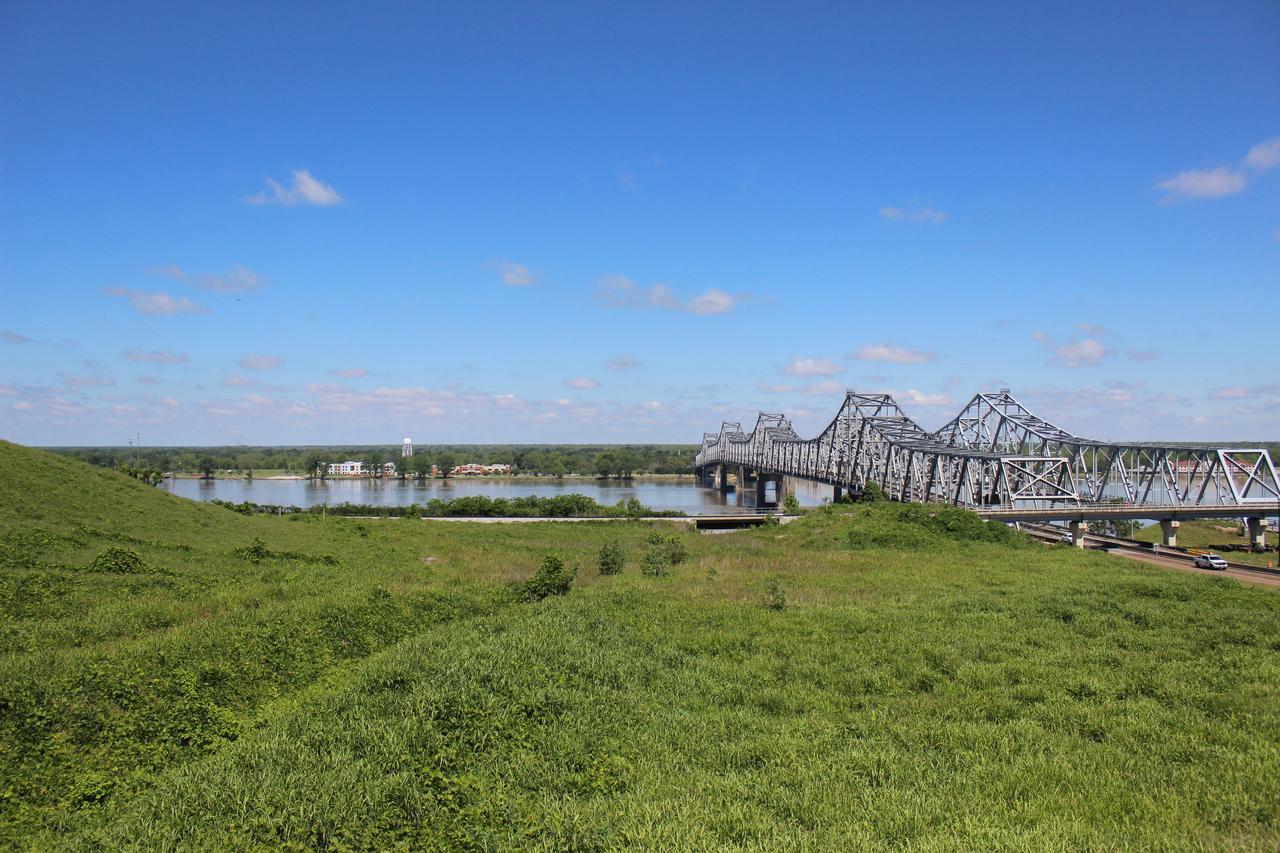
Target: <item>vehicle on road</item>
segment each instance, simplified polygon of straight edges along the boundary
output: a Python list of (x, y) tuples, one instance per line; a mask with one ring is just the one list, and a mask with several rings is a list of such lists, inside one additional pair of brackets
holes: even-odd
[(1227, 562), (1217, 554), (1208, 553), (1197, 555), (1194, 560), (1194, 565), (1197, 567), (1215, 570), (1226, 570), (1228, 566)]
[(1068, 544), (1074, 544), (1074, 538), (1071, 532), (1067, 532), (1060, 535), (1059, 540), (1060, 542)]

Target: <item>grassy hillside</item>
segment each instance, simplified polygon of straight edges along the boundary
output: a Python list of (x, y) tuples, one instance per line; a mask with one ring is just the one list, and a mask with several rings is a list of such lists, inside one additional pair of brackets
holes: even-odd
[[(1075, 549), (1040, 547), (964, 514), (885, 505), (823, 510), (796, 524), (725, 535), (677, 534), (689, 557), (655, 578), (639, 570), (654, 530), (640, 522), (471, 526), (423, 521), (252, 517), (180, 500), (111, 472), (0, 443), (0, 842), (25, 847), (295, 847), (299, 848), (864, 846), (1001, 847), (1157, 846), (1274, 848), (1279, 843), (1280, 597), (1221, 578), (1173, 573)], [(571, 593), (525, 604), (513, 589), (550, 553), (579, 568)], [(599, 576), (594, 561), (603, 544), (619, 543), (628, 560), (622, 575)]]

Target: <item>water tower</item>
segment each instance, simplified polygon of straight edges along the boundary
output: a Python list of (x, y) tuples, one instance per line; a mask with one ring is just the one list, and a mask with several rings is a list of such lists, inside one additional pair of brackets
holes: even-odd
[(413, 455), (413, 448), (411, 439), (408, 437), (404, 437), (402, 444), (402, 457), (409, 457)]

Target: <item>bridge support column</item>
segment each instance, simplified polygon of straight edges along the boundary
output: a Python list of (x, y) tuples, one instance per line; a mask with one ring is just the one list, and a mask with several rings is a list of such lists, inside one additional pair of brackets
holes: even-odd
[(1259, 517), (1247, 518), (1248, 537), (1250, 545), (1258, 549), (1265, 549), (1266, 545), (1265, 537), (1267, 528), (1267, 519)]
[(795, 494), (796, 488), (794, 479), (785, 475), (781, 475), (778, 479), (777, 484), (777, 497), (779, 505), (784, 504), (788, 496)]
[(1085, 548), (1085, 535), (1088, 530), (1084, 521), (1069, 521), (1069, 526), (1073, 547), (1081, 548)]
[(1180, 521), (1172, 519), (1160, 520), (1163, 540), (1162, 545), (1169, 547), (1175, 547), (1177, 544), (1177, 531), (1180, 526)]
[(729, 471), (728, 466), (724, 464), (717, 465), (716, 471), (717, 487), (722, 493), (729, 491)]
[(836, 485), (832, 487), (833, 492), (832, 497), (832, 503), (838, 503), (842, 500), (844, 493), (843, 487)]

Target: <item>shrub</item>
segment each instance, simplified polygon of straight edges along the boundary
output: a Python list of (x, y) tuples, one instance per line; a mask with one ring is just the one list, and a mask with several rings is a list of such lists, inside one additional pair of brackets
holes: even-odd
[(607, 543), (600, 549), (598, 565), (600, 575), (613, 575), (620, 574), (623, 570), (625, 562), (624, 552), (617, 543)]
[(553, 595), (563, 595), (569, 592), (577, 570), (567, 568), (559, 557), (547, 554), (543, 559), (537, 573), (523, 585), (523, 600), (528, 601), (539, 601)]
[(657, 577), (666, 576), (669, 572), (671, 563), (666, 550), (659, 547), (651, 547), (646, 552), (643, 558), (641, 567), (642, 575)]
[(141, 573), (147, 571), (147, 566), (139, 554), (129, 549), (117, 546), (110, 546), (95, 556), (88, 568), (92, 571), (116, 573)]
[(671, 535), (665, 540), (664, 547), (667, 557), (671, 565), (677, 565), (683, 562), (688, 556), (688, 551), (682, 539), (676, 535)]
[(783, 502), (783, 507), (786, 513), (791, 514), (799, 513), (800, 507), (799, 501), (793, 493), (787, 493)]
[(273, 557), (275, 554), (267, 548), (265, 544), (260, 538), (255, 536), (254, 540), (250, 545), (239, 548), (233, 550), (233, 555), (251, 560), (256, 562)]
[(772, 577), (767, 581), (763, 604), (765, 608), (772, 611), (781, 611), (785, 610), (788, 604), (785, 594), (782, 589), (781, 582), (778, 577)]
[(859, 501), (865, 503), (874, 503), (887, 501), (887, 497), (879, 484), (869, 480), (864, 483)]

